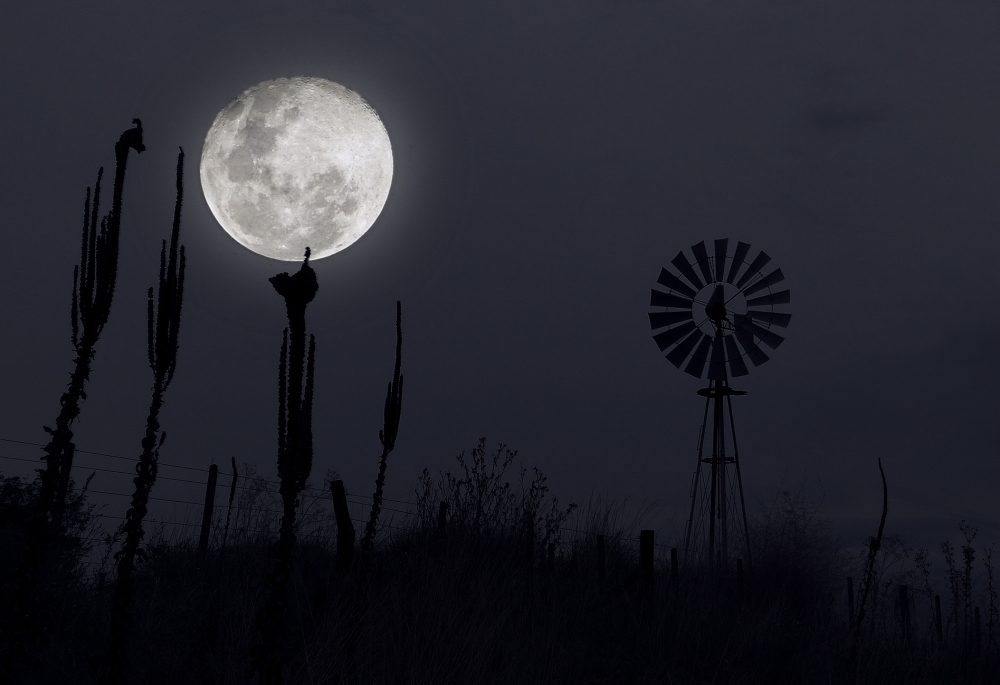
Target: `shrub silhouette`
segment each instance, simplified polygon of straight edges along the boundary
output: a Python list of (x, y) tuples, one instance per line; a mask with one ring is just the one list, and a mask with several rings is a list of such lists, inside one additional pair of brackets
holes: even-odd
[[(889, 534), (881, 544), (857, 660), (849, 663), (854, 626), (847, 621), (844, 576), (861, 573), (866, 559), (845, 554), (812, 504), (799, 495), (782, 492), (750, 521), (755, 564), (745, 570), (743, 583), (711, 566), (682, 566), (679, 582), (656, 582), (648, 593), (639, 584), (624, 592), (615, 589), (638, 567), (637, 545), (642, 509), (596, 496), (565, 519), (553, 567), (525, 567), (522, 511), (530, 507), (531, 483), (518, 481), (523, 468), (483, 481), (496, 498), (475, 496), (476, 489), (462, 484), (459, 497), (446, 485), (498, 472), (509, 450), (485, 449), (466, 452), (450, 478), (422, 479), (417, 499), (426, 514), (385, 525), (373, 548), (365, 610), (356, 624), (344, 608), (356, 592), (352, 578), (336, 572), (336, 530), (328, 499), (305, 498), (296, 515), (296, 538), (286, 604), (288, 632), (280, 650), (288, 683), (346, 682), (347, 675), (371, 683), (752, 683), (965, 684), (998, 682), (1000, 649), (983, 639), (975, 651), (953, 631), (941, 645), (936, 641), (927, 597), (914, 599), (911, 639), (905, 641), (894, 599), (898, 586), (919, 579), (919, 570), (899, 565), (907, 551)], [(196, 566), (196, 539), (153, 537), (146, 544), (149, 560), (135, 571), (130, 678), (145, 685), (204, 682), (245, 683), (245, 665), (258, 641), (253, 618), (268, 599), (269, 544), (281, 523), (281, 492), (243, 464), (226, 555), (210, 555), (201, 569)], [(105, 640), (93, 630), (106, 619), (112, 588), (97, 574), (92, 580), (59, 584), (46, 594), (45, 633), (34, 636), (21, 682), (92, 683), (100, 662), (91, 655)], [(445, 492), (455, 504), (444, 544), (438, 539), (435, 511)], [(595, 540), (598, 534), (606, 537), (607, 584), (598, 581)], [(669, 575), (669, 554), (661, 546), (654, 571), (664, 581)], [(352, 628), (358, 631), (352, 672), (343, 650)], [(538, 507), (538, 540), (553, 499), (546, 493)]]

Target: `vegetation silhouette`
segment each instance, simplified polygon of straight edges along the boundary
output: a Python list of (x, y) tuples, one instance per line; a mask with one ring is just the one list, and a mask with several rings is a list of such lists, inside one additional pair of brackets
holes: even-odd
[(152, 395), (142, 441), (142, 452), (136, 467), (135, 488), (129, 509), (119, 531), (124, 540), (120, 551), (116, 554), (117, 574), (111, 610), (107, 681), (111, 685), (127, 683), (126, 633), (131, 626), (129, 611), (133, 592), (131, 580), (137, 559), (141, 560), (146, 555), (139, 545), (144, 537), (143, 520), (146, 515), (151, 491), (156, 481), (159, 452), (166, 438), (166, 432), (161, 430), (159, 416), (164, 400), (164, 395), (173, 378), (176, 368), (180, 322), (183, 301), (186, 261), (184, 245), (178, 245), (183, 199), (183, 175), (184, 153), (182, 148), (178, 155), (176, 171), (176, 199), (169, 248), (165, 239), (162, 243), (155, 301), (154, 288), (150, 287), (147, 294), (147, 353), (149, 366), (153, 373)]
[(272, 568), (268, 578), (267, 600), (256, 617), (259, 640), (252, 662), (251, 676), (268, 685), (281, 684), (283, 664), (281, 648), (285, 635), (285, 619), (288, 585), (293, 566), (292, 552), (295, 544), (296, 509), (300, 494), (311, 472), (313, 455), (312, 432), (312, 411), (314, 380), (315, 336), (309, 335), (308, 359), (306, 355), (305, 311), (319, 288), (314, 270), (309, 265), (310, 249), (306, 248), (303, 264), (293, 276), (283, 272), (269, 279), (276, 292), (284, 298), (288, 322), (284, 331), (279, 363), (278, 419), (278, 450), (277, 465), (282, 503), (282, 515), (278, 541), (274, 548)]
[[(372, 554), (374, 548), (383, 498), (387, 460), (395, 445), (400, 423), (403, 382), (401, 371), (402, 332), (401, 325), (401, 301), (396, 302), (396, 340), (394, 369), (392, 379), (388, 384), (383, 413), (383, 426), (378, 435), (382, 448), (370, 513), (360, 545), (361, 555), (354, 583), (355, 592), (348, 605), (348, 635), (345, 647), (345, 654), (348, 665), (348, 679), (353, 681), (356, 677), (354, 662), (357, 648), (358, 626), (368, 601), (366, 594), (368, 576), (371, 570)], [(347, 542), (347, 530), (353, 536), (352, 526), (341, 511), (338, 520), (338, 567), (343, 568), (350, 564), (349, 555), (346, 551)], [(336, 499), (343, 486), (341, 482), (338, 490), (336, 482), (332, 487), (332, 494)]]
[(60, 398), (60, 410), (53, 428), (44, 426), (51, 439), (45, 447), (45, 467), (39, 470), (40, 482), (19, 569), (17, 587), (10, 600), (4, 628), (0, 633), (3, 645), (0, 657), (0, 683), (9, 682), (11, 670), (20, 657), (22, 638), (31, 625), (31, 616), (39, 581), (38, 577), (54, 530), (58, 530), (64, 514), (75, 450), (71, 425), (79, 415), (81, 401), (86, 398), (85, 387), (90, 377), (96, 344), (108, 320), (117, 278), (122, 200), (129, 151), (134, 149), (138, 155), (145, 150), (141, 121), (135, 117), (132, 128), (124, 131), (115, 145), (116, 164), (111, 211), (98, 222), (103, 166), (99, 169), (92, 197), (88, 187), (85, 200), (80, 262), (74, 269), (71, 303), (71, 337), (75, 352), (74, 366), (67, 389)]
[[(365, 609), (357, 623), (342, 609), (355, 596), (354, 576), (336, 572), (336, 531), (329, 494), (304, 500), (296, 519), (296, 543), (286, 605), (288, 633), (280, 648), (286, 683), (362, 682), (563, 683), (995, 683), (1000, 672), (1000, 644), (986, 623), (992, 590), (977, 553), (969, 596), (985, 620), (980, 633), (960, 623), (947, 622), (939, 641), (933, 621), (932, 598), (921, 591), (921, 574), (914, 555), (895, 536), (886, 535), (876, 556), (867, 613), (854, 664), (850, 660), (855, 625), (847, 620), (844, 577), (863, 573), (866, 558), (843, 550), (814, 506), (795, 493), (781, 492), (750, 517), (755, 566), (744, 569), (743, 579), (708, 563), (681, 565), (676, 582), (670, 581), (669, 549), (658, 545), (651, 588), (639, 583), (622, 592), (623, 581), (637, 570), (642, 510), (596, 496), (568, 514), (549, 536), (557, 550), (552, 564), (525, 565), (524, 511), (536, 510), (535, 559), (545, 549), (546, 519), (568, 513), (544, 489), (541, 474), (503, 468), (509, 450), (477, 447), (448, 473), (419, 481), (414, 516), (385, 525), (373, 548)], [(135, 577), (134, 630), (129, 646), (131, 681), (152, 685), (182, 682), (245, 683), (245, 665), (257, 642), (252, 620), (264, 603), (271, 559), (268, 549), (281, 525), (281, 492), (244, 464), (225, 556), (221, 556), (222, 514), (205, 564), (197, 567), (196, 527), (192, 538), (155, 536)], [(19, 682), (93, 683), (106, 637), (92, 627), (105, 621), (114, 586), (99, 570), (93, 575), (67, 573), (46, 597), (52, 623), (30, 643), (32, 656)], [(955, 610), (965, 611), (965, 551), (958, 550)], [(900, 586), (910, 587), (911, 625), (907, 639), (897, 601)], [(606, 583), (599, 583), (596, 536), (605, 540)], [(451, 514), (441, 544), (438, 513), (446, 496)], [(353, 666), (343, 652), (352, 629), (357, 631)], [(721, 643), (728, 649), (722, 658), (714, 647)]]
[[(868, 598), (871, 591), (875, 568), (876, 555), (881, 547), (888, 510), (888, 490), (884, 471), (879, 457), (878, 464), (883, 486), (883, 508), (877, 534), (868, 540), (868, 546), (869, 550), (863, 573), (861, 592), (861, 599), (858, 606), (857, 621), (854, 627), (854, 638), (856, 643), (860, 635), (863, 624), (868, 603)], [(852, 661), (856, 655), (856, 648), (852, 648)]]
[[(484, 438), (434, 480), (426, 468), (418, 479), (414, 507), (402, 521), (392, 519), (393, 501), (384, 496), (387, 460), (398, 438), (403, 387), (401, 305), (397, 300), (395, 362), (384, 405), (378, 473), (357, 562), (352, 564), (355, 536), (344, 483), (331, 471), (320, 488), (310, 487), (316, 337), (306, 338), (305, 311), (319, 289), (308, 250), (297, 274), (280, 273), (269, 280), (285, 303), (287, 317), (278, 364), (278, 486), (234, 459), (225, 526), (215, 526), (215, 538), (166, 537), (162, 527), (143, 528), (164, 440), (158, 416), (175, 371), (186, 262), (179, 236), (183, 191), (183, 150), (177, 160), (177, 194), (170, 242), (162, 241), (158, 285), (147, 293), (147, 354), (154, 381), (130, 507), (116, 535), (105, 537), (103, 559), (94, 560), (101, 515), (86, 500), (90, 477), (78, 491), (71, 476), (74, 447), (70, 425), (78, 414), (97, 340), (108, 316), (115, 283), (125, 159), (130, 149), (144, 150), (139, 120), (116, 144), (116, 181), (111, 213), (98, 224), (100, 180), (86, 202), (80, 266), (74, 272), (72, 311), (76, 367), (35, 481), (0, 476), (0, 558), (22, 561), (0, 565), (0, 586), (7, 598), (2, 683), (243, 683), (249, 677), (260, 683), (705, 683), (995, 683), (1000, 681), (1000, 612), (991, 549), (982, 550), (983, 579), (977, 577), (976, 529), (962, 521), (960, 559), (950, 541), (942, 545), (951, 604), (946, 623), (930, 579), (930, 556), (925, 549), (912, 554), (897, 536), (885, 536), (889, 494), (882, 464), (883, 508), (878, 530), (861, 556), (846, 552), (810, 503), (784, 490), (751, 521), (747, 546), (753, 567), (696, 558), (680, 567), (677, 554), (640, 526), (647, 511), (593, 496), (586, 506), (560, 505), (541, 471), (513, 467), (518, 453), (501, 443), (490, 451)], [(860, 601), (853, 601), (853, 574), (861, 572)], [(207, 496), (203, 520), (211, 526), (214, 512)], [(213, 495), (218, 468), (212, 464), (209, 493)]]

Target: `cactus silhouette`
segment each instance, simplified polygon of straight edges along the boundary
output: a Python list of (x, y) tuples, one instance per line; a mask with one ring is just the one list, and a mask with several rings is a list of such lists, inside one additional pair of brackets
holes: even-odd
[(396, 340), (395, 363), (393, 377), (388, 385), (386, 398), (384, 406), (383, 429), (379, 431), (379, 439), (383, 448), (379, 464), (379, 470), (376, 480), (376, 487), (373, 497), (372, 507), (361, 544), (362, 574), (367, 571), (377, 529), (381, 509), (388, 456), (394, 448), (400, 420), (403, 379), (401, 372), (401, 347), (402, 343), (401, 322), (401, 302), (397, 301), (396, 316)]
[(403, 379), (401, 372), (401, 352), (402, 342), (401, 319), (401, 301), (396, 302), (396, 342), (394, 370), (392, 379), (388, 385), (383, 414), (383, 427), (379, 432), (379, 439), (383, 447), (379, 462), (379, 467), (371, 511), (360, 546), (361, 551), (359, 567), (355, 581), (355, 593), (347, 608), (348, 623), (350, 627), (344, 648), (345, 659), (350, 678), (356, 678), (356, 654), (360, 622), (365, 602), (366, 581), (371, 567), (371, 558), (381, 509), (388, 456), (394, 448), (400, 422)]
[(257, 615), (258, 643), (254, 649), (251, 676), (268, 685), (281, 683), (283, 664), (280, 654), (285, 632), (285, 615), (288, 585), (292, 570), (292, 553), (295, 542), (294, 526), (299, 496), (312, 469), (312, 411), (315, 349), (315, 337), (310, 335), (306, 354), (305, 311), (318, 289), (316, 274), (309, 265), (310, 249), (306, 248), (304, 261), (299, 271), (292, 275), (281, 273), (269, 279), (275, 290), (285, 299), (288, 327), (284, 330), (279, 363), (278, 449), (277, 464), (283, 508), (278, 542), (273, 551), (272, 567), (268, 577), (268, 597)]
[(88, 187), (85, 200), (80, 262), (74, 269), (71, 303), (71, 337), (75, 352), (74, 366), (67, 389), (60, 398), (60, 410), (53, 428), (44, 426), (51, 439), (44, 449), (45, 467), (39, 470), (40, 486), (34, 514), (28, 526), (26, 542), (19, 567), (16, 587), (9, 606), (6, 625), (0, 635), (4, 650), (0, 663), (0, 683), (8, 682), (12, 668), (20, 656), (25, 632), (30, 624), (38, 583), (38, 577), (53, 529), (60, 525), (64, 511), (75, 449), (71, 425), (79, 415), (81, 401), (86, 398), (85, 387), (89, 379), (97, 341), (109, 317), (117, 276), (122, 198), (129, 151), (144, 152), (141, 121), (135, 118), (134, 127), (123, 132), (115, 146), (116, 165), (111, 211), (99, 220), (100, 195), (103, 166), (99, 171), (92, 195)]
[(130, 623), (130, 608), (133, 594), (131, 576), (137, 559), (142, 559), (143, 553), (139, 546), (144, 535), (142, 524), (146, 514), (151, 490), (156, 480), (159, 451), (166, 437), (159, 424), (159, 414), (163, 404), (165, 392), (175, 373), (186, 264), (184, 247), (178, 244), (183, 196), (183, 172), (184, 154), (182, 148), (178, 156), (176, 172), (176, 200), (169, 246), (163, 240), (160, 254), (159, 277), (154, 300), (154, 288), (150, 287), (147, 296), (147, 347), (148, 361), (153, 374), (152, 397), (147, 417), (141, 455), (136, 466), (135, 488), (129, 509), (119, 531), (124, 539), (121, 550), (116, 554), (117, 577), (111, 610), (110, 640), (105, 681), (114, 685), (127, 682), (127, 657), (125, 649), (125, 636)]

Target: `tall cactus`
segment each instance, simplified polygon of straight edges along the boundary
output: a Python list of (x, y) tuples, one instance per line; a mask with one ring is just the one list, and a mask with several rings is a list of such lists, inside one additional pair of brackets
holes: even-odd
[(347, 608), (349, 630), (344, 648), (345, 659), (350, 680), (357, 678), (355, 657), (366, 588), (366, 580), (371, 567), (371, 558), (381, 509), (388, 456), (394, 448), (400, 422), (403, 381), (401, 370), (401, 352), (402, 342), (401, 319), (401, 302), (397, 300), (396, 315), (396, 342), (394, 370), (392, 379), (389, 383), (383, 411), (383, 427), (379, 432), (379, 439), (382, 445), (382, 450), (371, 511), (360, 546), (361, 550), (360, 561), (357, 575), (355, 579), (355, 593)]
[(276, 291), (284, 298), (289, 326), (284, 330), (279, 363), (278, 442), (277, 464), (283, 508), (279, 540), (274, 550), (272, 568), (268, 577), (268, 598), (256, 617), (259, 641), (254, 650), (251, 677), (256, 676), (260, 684), (281, 684), (283, 664), (280, 652), (285, 633), (285, 611), (287, 603), (287, 589), (292, 569), (292, 553), (295, 542), (294, 526), (299, 496), (312, 469), (312, 411), (314, 376), (315, 336), (309, 335), (308, 355), (306, 354), (305, 311), (318, 289), (316, 274), (309, 265), (310, 249), (306, 248), (304, 261), (299, 271), (293, 275), (282, 273), (269, 279)]
[(44, 426), (51, 439), (44, 449), (45, 467), (39, 470), (40, 484), (36, 509), (28, 526), (28, 533), (18, 572), (18, 582), (8, 610), (7, 622), (0, 637), (4, 650), (0, 663), (0, 683), (8, 682), (12, 668), (20, 656), (25, 631), (30, 623), (38, 584), (38, 576), (46, 553), (53, 528), (58, 528), (63, 516), (75, 449), (71, 424), (78, 417), (95, 354), (95, 346), (108, 320), (117, 278), (122, 198), (129, 150), (145, 151), (141, 121), (135, 118), (134, 127), (123, 132), (115, 146), (116, 166), (111, 211), (99, 220), (100, 195), (103, 166), (99, 171), (93, 194), (87, 188), (82, 231), (80, 263), (75, 267), (71, 303), (71, 337), (75, 351), (74, 366), (67, 389), (60, 398), (60, 410), (53, 428)]
[(401, 347), (402, 343), (401, 322), (401, 302), (397, 300), (396, 317), (396, 346), (393, 379), (389, 382), (384, 406), (383, 429), (379, 431), (379, 438), (383, 448), (380, 460), (371, 512), (361, 544), (362, 557), (362, 575), (367, 571), (378, 523), (382, 501), (388, 455), (393, 450), (397, 436), (401, 412), (401, 403), (403, 383), (403, 377), (401, 373)]
[(178, 244), (183, 196), (183, 172), (184, 154), (182, 148), (178, 156), (176, 172), (176, 200), (169, 246), (163, 240), (161, 248), (158, 283), (154, 301), (154, 288), (150, 286), (147, 296), (147, 347), (148, 361), (153, 374), (152, 397), (147, 417), (141, 455), (136, 466), (135, 488), (130, 506), (120, 530), (124, 538), (122, 549), (116, 554), (117, 576), (111, 611), (110, 642), (107, 665), (106, 682), (116, 685), (127, 682), (127, 657), (125, 649), (125, 635), (130, 622), (130, 609), (132, 598), (131, 576), (137, 559), (143, 556), (139, 546), (144, 535), (142, 523), (147, 511), (150, 493), (156, 479), (159, 451), (166, 437), (158, 421), (166, 390), (175, 373), (186, 263), (184, 246)]

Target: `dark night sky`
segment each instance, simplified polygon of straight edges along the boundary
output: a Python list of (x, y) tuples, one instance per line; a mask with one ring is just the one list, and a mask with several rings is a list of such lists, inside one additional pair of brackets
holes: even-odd
[[(80, 448), (137, 456), (151, 379), (145, 360), (145, 290), (154, 280), (159, 242), (169, 231), (176, 146), (188, 151), (188, 182), (182, 236), (190, 258), (178, 371), (161, 420), (169, 436), (161, 459), (200, 467), (236, 456), (274, 475), (276, 362), (285, 315), (266, 277), (295, 266), (255, 255), (234, 243), (213, 220), (196, 177), (202, 141), (217, 111), (247, 87), (278, 76), (317, 75), (354, 88), (379, 112), (393, 141), (396, 169), (388, 204), (370, 232), (346, 251), (316, 263), (321, 289), (307, 316), (318, 339), (315, 482), (335, 468), (353, 493), (370, 494), (377, 466), (382, 398), (392, 370), (394, 301), (403, 300), (405, 393), (400, 437), (389, 467), (388, 494), (406, 499), (422, 467), (447, 468), (482, 435), (515, 446), (525, 465), (542, 467), (560, 499), (578, 501), (593, 491), (657, 502), (656, 524), (666, 536), (684, 519), (702, 404), (694, 393), (703, 383), (674, 370), (657, 352), (646, 321), (649, 286), (679, 248), (727, 235), (766, 249), (788, 277), (794, 318), (784, 347), (739, 386), (751, 392), (736, 405), (748, 499), (765, 499), (783, 484), (815, 494), (849, 544), (860, 543), (880, 509), (877, 457), (882, 457), (890, 483), (889, 531), (903, 531), (913, 544), (935, 545), (966, 518), (988, 539), (1000, 539), (997, 397), (1000, 287), (1000, 4), (992, 0), (874, 0), (385, 2), (99, 3), (8, 3), (0, 13), (2, 197), (0, 347), (0, 437), (42, 442), (70, 368), (69, 295), (84, 193), (100, 164), (113, 169), (113, 143), (135, 115), (143, 119), (147, 152), (131, 157), (125, 197), (119, 286), (77, 432)], [(129, 491), (127, 479), (98, 475), (95, 487)], [(38, 452), (0, 444), (0, 455), (34, 455)]]

